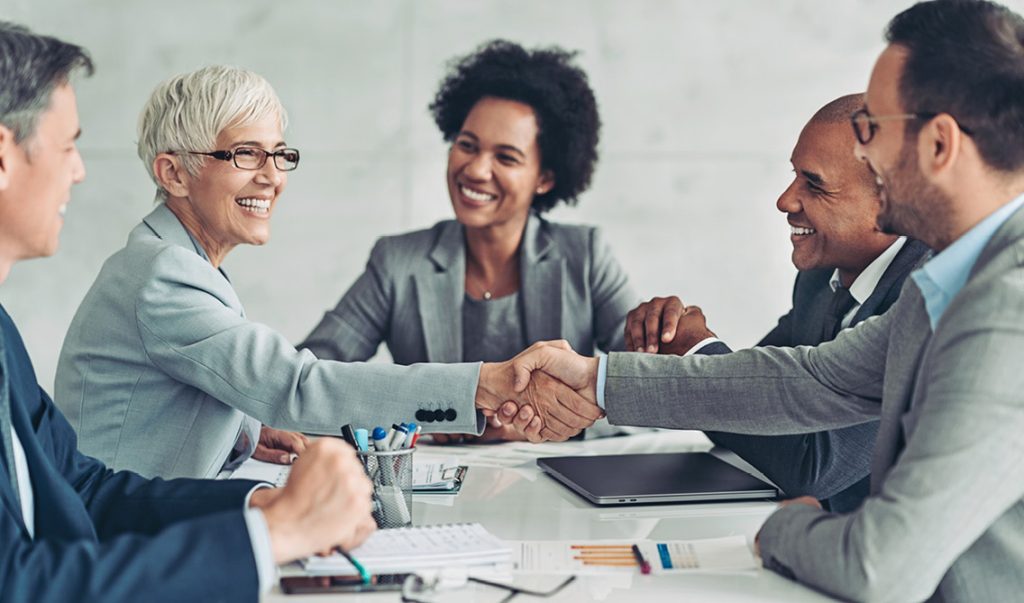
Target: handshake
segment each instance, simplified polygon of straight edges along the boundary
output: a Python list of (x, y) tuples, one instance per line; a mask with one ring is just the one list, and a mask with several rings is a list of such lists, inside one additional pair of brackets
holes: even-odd
[[(537, 343), (507, 362), (483, 364), (475, 404), (496, 425), (504, 425), (531, 442), (563, 441), (577, 434), (605, 414), (598, 405), (596, 386), (599, 360), (595, 358), (578, 355), (565, 340)], [(624, 335), (625, 349), (629, 351), (683, 355), (698, 343), (716, 335), (708, 329), (701, 309), (696, 306), (685, 306), (678, 297), (653, 298), (628, 313)]]
[(597, 403), (596, 385), (599, 359), (577, 355), (565, 340), (536, 343), (507, 362), (482, 364), (475, 405), (491, 420), (504, 421), (531, 442), (567, 440), (603, 417), (604, 413)]

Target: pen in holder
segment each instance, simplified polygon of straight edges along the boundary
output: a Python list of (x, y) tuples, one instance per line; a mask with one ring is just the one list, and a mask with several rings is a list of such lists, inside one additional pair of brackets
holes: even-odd
[(412, 491), (413, 457), (414, 448), (385, 451), (361, 451), (357, 452), (373, 485), (375, 503), (373, 509), (373, 516), (379, 528), (393, 528), (410, 526), (412, 522)]

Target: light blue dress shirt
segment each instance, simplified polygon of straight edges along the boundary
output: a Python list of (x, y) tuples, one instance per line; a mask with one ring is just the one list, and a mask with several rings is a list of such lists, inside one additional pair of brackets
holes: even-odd
[(913, 272), (911, 276), (921, 291), (932, 329), (936, 330), (936, 326), (947, 307), (966, 282), (980, 254), (996, 232), (1024, 203), (1023, 194), (1003, 206), (965, 233), (944, 250), (932, 258), (919, 269)]

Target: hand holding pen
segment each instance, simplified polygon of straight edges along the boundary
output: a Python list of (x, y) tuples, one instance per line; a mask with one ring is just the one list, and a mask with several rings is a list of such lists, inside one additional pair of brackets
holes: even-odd
[(358, 547), (377, 527), (371, 515), (371, 484), (352, 449), (333, 439), (323, 438), (310, 444), (293, 465), (287, 484), (273, 497), (252, 497), (249, 504), (261, 510), (267, 523), (275, 562), (282, 564), (339, 546), (346, 550)]

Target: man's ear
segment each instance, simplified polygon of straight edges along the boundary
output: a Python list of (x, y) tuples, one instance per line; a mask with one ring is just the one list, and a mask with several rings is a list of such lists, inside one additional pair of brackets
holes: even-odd
[(17, 151), (14, 134), (12, 130), (0, 123), (0, 190), (5, 190), (10, 186), (11, 178), (11, 171), (13, 164), (13, 153)]
[(155, 158), (153, 164), (153, 171), (159, 185), (171, 196), (184, 198), (188, 196), (191, 179), (181, 163), (180, 158), (170, 153), (160, 153)]
[(922, 172), (938, 177), (948, 174), (962, 151), (963, 134), (954, 118), (947, 114), (939, 114), (930, 121), (920, 132), (918, 141), (919, 145), (918, 149)]

